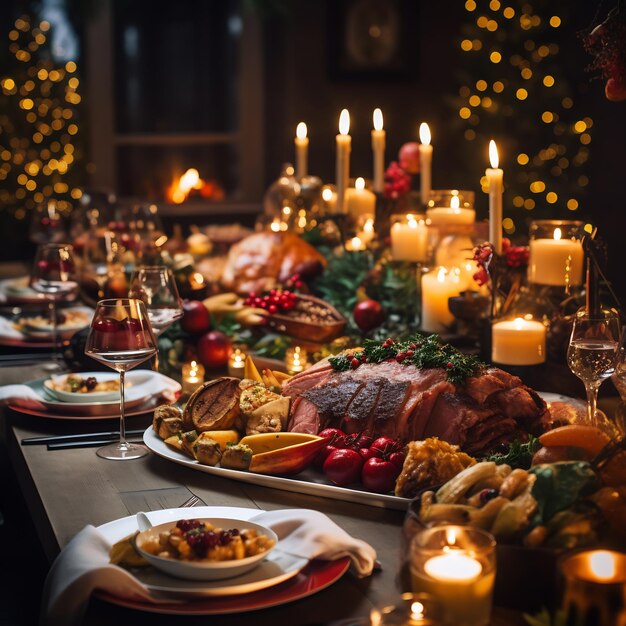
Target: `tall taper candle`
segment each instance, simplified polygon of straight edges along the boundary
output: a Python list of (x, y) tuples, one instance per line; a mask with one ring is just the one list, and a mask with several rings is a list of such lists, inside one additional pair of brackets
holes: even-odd
[(431, 188), (431, 168), (433, 148), (431, 144), (431, 135), (429, 127), (427, 123), (421, 123), (419, 129), (420, 147), (419, 145), (420, 161), (420, 195), (421, 203), (427, 207), (430, 198)]
[(373, 156), (373, 192), (382, 192), (384, 187), (384, 160), (386, 137), (386, 133), (383, 127), (383, 116), (380, 108), (376, 108), (373, 113), (373, 124), (374, 128), (371, 133)]
[(495, 253), (502, 254), (502, 230), (503, 210), (502, 205), (503, 183), (503, 170), (498, 167), (499, 163), (499, 158), (496, 144), (492, 139), (489, 144), (489, 155), (491, 167), (486, 169), (486, 174), (489, 186), (489, 238), (494, 247)]
[(302, 178), (308, 175), (308, 150), (309, 140), (307, 136), (307, 127), (304, 122), (300, 122), (297, 126), (294, 142), (296, 151), (296, 178)]
[(351, 138), (349, 134), (350, 122), (350, 117), (347, 109), (342, 109), (339, 120), (339, 133), (336, 137), (336, 181), (337, 203), (337, 213), (346, 213), (345, 196), (346, 189), (349, 185), (349, 174), (351, 143)]

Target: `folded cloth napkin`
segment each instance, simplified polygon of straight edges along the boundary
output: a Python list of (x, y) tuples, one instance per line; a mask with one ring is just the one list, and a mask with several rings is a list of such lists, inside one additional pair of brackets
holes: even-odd
[(13, 403), (21, 407), (36, 410), (43, 410), (47, 407), (41, 401), (40, 396), (32, 389), (26, 385), (20, 384), (13, 384), (11, 385), (0, 386), (0, 403)]
[(306, 509), (288, 509), (261, 513), (250, 520), (273, 529), (279, 539), (276, 549), (289, 554), (310, 559), (336, 560), (348, 556), (351, 560), (351, 568), (358, 577), (369, 576), (372, 572), (376, 556), (375, 550), (367, 543), (351, 536), (323, 513)]
[(109, 563), (110, 544), (94, 526), (85, 526), (67, 545), (57, 557), (48, 574), (44, 587), (42, 602), (42, 612), (40, 622), (42, 626), (73, 626), (80, 624), (92, 593), (96, 589), (101, 589), (119, 597), (143, 599), (158, 602), (150, 593), (148, 589), (127, 571), (120, 567)]

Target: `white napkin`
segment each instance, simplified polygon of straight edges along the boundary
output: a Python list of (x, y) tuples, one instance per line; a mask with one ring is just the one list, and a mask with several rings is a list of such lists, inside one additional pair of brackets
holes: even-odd
[(104, 590), (116, 596), (127, 598), (135, 598), (157, 602), (151, 595), (147, 588), (128, 572), (122, 568), (109, 563), (110, 544), (94, 526), (87, 526), (71, 540), (58, 556), (50, 569), (44, 586), (40, 624), (44, 626), (74, 626), (80, 624), (92, 593), (96, 589)]
[(254, 517), (250, 520), (271, 528), (280, 537), (276, 549), (289, 554), (310, 559), (336, 560), (348, 556), (351, 560), (351, 567), (355, 574), (361, 577), (369, 576), (372, 572), (376, 556), (375, 550), (367, 543), (351, 536), (323, 513), (306, 509), (288, 509), (265, 512)]
[(25, 335), (19, 331), (14, 327), (12, 322), (8, 319), (4, 317), (0, 317), (0, 336), (7, 337), (7, 338), (23, 340)]
[(0, 403), (13, 403), (24, 408), (36, 410), (45, 410), (46, 406), (42, 403), (39, 395), (32, 389), (26, 385), (20, 384), (13, 384), (11, 385), (0, 386)]

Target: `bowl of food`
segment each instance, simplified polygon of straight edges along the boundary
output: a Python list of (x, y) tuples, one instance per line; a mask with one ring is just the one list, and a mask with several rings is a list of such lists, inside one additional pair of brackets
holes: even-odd
[(161, 571), (178, 578), (209, 581), (235, 577), (250, 571), (262, 562), (276, 545), (279, 538), (271, 529), (253, 522), (227, 518), (202, 518), (181, 520), (160, 524), (140, 532), (135, 536), (134, 543), (139, 554), (150, 564)]
[[(43, 385), (47, 392), (56, 399), (62, 402), (79, 403), (112, 402), (119, 400), (119, 375), (115, 373), (88, 372), (84, 373), (65, 374), (54, 376), (44, 381)], [(127, 382), (125, 386), (127, 390), (131, 383)]]

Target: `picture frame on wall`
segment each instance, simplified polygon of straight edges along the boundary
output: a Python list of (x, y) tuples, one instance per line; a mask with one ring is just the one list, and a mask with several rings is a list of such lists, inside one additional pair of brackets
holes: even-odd
[(416, 76), (419, 65), (419, 40), (418, 36), (419, 14), (419, 3), (411, 0), (335, 0), (329, 3), (328, 23), (329, 27), (329, 76), (335, 80), (407, 80)]

